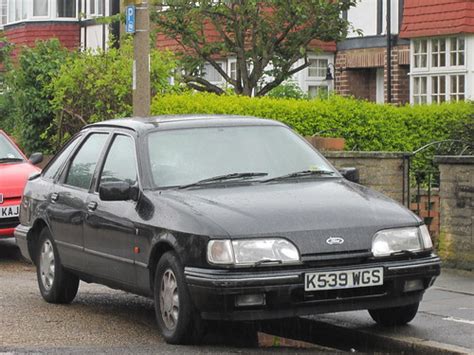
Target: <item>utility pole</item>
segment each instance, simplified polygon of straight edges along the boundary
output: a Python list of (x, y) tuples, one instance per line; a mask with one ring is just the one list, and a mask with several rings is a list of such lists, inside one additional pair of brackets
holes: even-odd
[(150, 26), (149, 11), (149, 0), (128, 0), (127, 2), (136, 4), (136, 27), (134, 35), (133, 89), (133, 115), (136, 117), (150, 117), (150, 105), (151, 101), (150, 94), (150, 41), (149, 30)]

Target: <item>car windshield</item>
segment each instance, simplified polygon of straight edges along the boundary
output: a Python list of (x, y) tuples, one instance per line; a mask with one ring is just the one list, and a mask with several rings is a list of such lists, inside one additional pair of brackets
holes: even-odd
[[(278, 178), (293, 178), (299, 176), (330, 176), (335, 173), (333, 169), (326, 161), (298, 136), (289, 129), (282, 126), (231, 126), (227, 127), (194, 128), (152, 132), (148, 136), (148, 147), (151, 171), (154, 184), (157, 188), (193, 185), (197, 183), (224, 181), (269, 181)], [(320, 172), (323, 174), (303, 174), (308, 172)], [(295, 173), (304, 173), (290, 176), (284, 176)]]
[(18, 160), (22, 160), (24, 159), (22, 155), (20, 153), (13, 145), (4, 135), (0, 133), (0, 163), (5, 162)]

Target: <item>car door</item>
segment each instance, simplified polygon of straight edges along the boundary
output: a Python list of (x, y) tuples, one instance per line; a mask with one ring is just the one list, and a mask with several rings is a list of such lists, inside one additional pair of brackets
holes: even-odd
[(48, 210), (49, 221), (52, 234), (55, 241), (61, 257), (61, 262), (67, 267), (78, 269), (83, 269), (83, 223), (86, 210), (85, 206), (96, 167), (109, 135), (108, 133), (97, 132), (89, 134), (80, 146), (75, 152), (70, 161), (67, 165), (58, 183), (54, 184), (50, 192), (50, 204)]
[(126, 182), (132, 186), (137, 185), (137, 165), (135, 143), (134, 138), (129, 135), (118, 133), (113, 137), (98, 176), (95, 192), (89, 195), (87, 202), (88, 209), (86, 213), (84, 228), (84, 244), (88, 271), (112, 281), (132, 286), (136, 285), (136, 280), (134, 268), (134, 241), (136, 230), (134, 222), (137, 216), (136, 207), (136, 202), (131, 200), (125, 201), (101, 201), (98, 192), (101, 184), (105, 182)]

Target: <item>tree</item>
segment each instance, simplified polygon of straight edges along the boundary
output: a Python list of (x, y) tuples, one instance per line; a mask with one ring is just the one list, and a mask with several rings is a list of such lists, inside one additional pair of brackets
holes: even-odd
[[(347, 35), (349, 24), (340, 14), (353, 6), (358, 0), (268, 0), (264, 1), (250, 0), (205, 0), (201, 1), (183, 0), (154, 1), (161, 10), (154, 13), (153, 19), (159, 31), (177, 42), (183, 49), (183, 79), (191, 87), (200, 91), (206, 91), (222, 94), (224, 90), (201, 77), (200, 68), (206, 61), (219, 73), (228, 84), (232, 85), (237, 94), (263, 96), (269, 92), (294, 74), (309, 66), (307, 55), (314, 40), (329, 41), (339, 41)], [(219, 65), (218, 58), (224, 56), (232, 56), (236, 58), (236, 74), (233, 78)], [(304, 59), (303, 64), (297, 64), (300, 59)]]
[[(130, 39), (126, 38), (122, 40), (120, 48), (110, 48), (105, 51), (99, 50), (92, 51), (90, 50), (71, 54), (63, 64), (49, 87), (53, 95), (51, 102), (56, 113), (56, 117), (49, 130), (54, 131), (55, 144), (60, 147), (70, 136), (78, 131), (86, 124), (114, 118), (129, 117), (132, 113), (132, 83), (133, 47)], [(176, 67), (174, 56), (170, 53), (152, 49), (151, 54), (151, 95), (162, 94), (166, 92), (179, 91), (179, 87), (171, 85), (169, 81)]]

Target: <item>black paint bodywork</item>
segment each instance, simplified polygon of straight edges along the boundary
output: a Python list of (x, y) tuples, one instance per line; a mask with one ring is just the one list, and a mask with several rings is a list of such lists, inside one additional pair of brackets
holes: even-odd
[[(137, 201), (104, 201), (100, 199), (97, 181), (107, 149), (99, 153), (99, 162), (89, 191), (64, 185), (64, 177), (74, 152), (55, 178), (48, 180), (43, 175), (28, 182), (21, 207), (21, 224), (14, 233), (24, 256), (34, 261), (36, 239), (41, 228), (49, 228), (59, 251), (62, 264), (88, 282), (96, 282), (146, 296), (152, 296), (154, 270), (161, 254), (173, 249), (180, 258), (193, 301), (203, 317), (210, 319), (255, 319), (285, 317), (295, 315), (357, 309), (377, 308), (409, 304), (421, 300), (424, 290), (403, 294), (404, 280), (422, 279), (426, 289), (440, 272), (439, 259), (429, 251), (411, 255), (380, 259), (373, 258), (371, 251), (372, 238), (377, 231), (388, 228), (418, 226), (423, 223), (419, 218), (399, 204), (381, 194), (346, 180), (340, 175), (266, 183), (248, 182), (227, 184), (223, 183), (187, 189), (155, 189), (152, 184), (146, 157), (146, 136), (150, 131), (214, 126), (265, 125), (283, 125), (274, 121), (239, 117), (171, 117), (145, 119), (128, 119), (109, 121), (88, 126), (81, 131), (77, 151), (88, 135), (95, 132), (109, 133), (107, 147), (115, 134), (126, 134), (135, 140), (138, 164), (139, 181)], [(300, 251), (301, 265), (243, 268), (215, 267), (206, 261), (207, 242), (214, 238), (252, 238), (257, 237), (281, 237), (292, 241)], [(383, 266), (385, 271), (384, 286), (368, 290), (344, 290), (317, 294), (305, 294), (303, 287), (303, 274), (308, 271), (354, 269), (368, 266)], [(235, 295), (266, 292), (267, 305), (256, 309), (235, 309)], [(343, 237), (346, 242), (341, 245), (330, 245), (325, 242), (331, 236)]]

